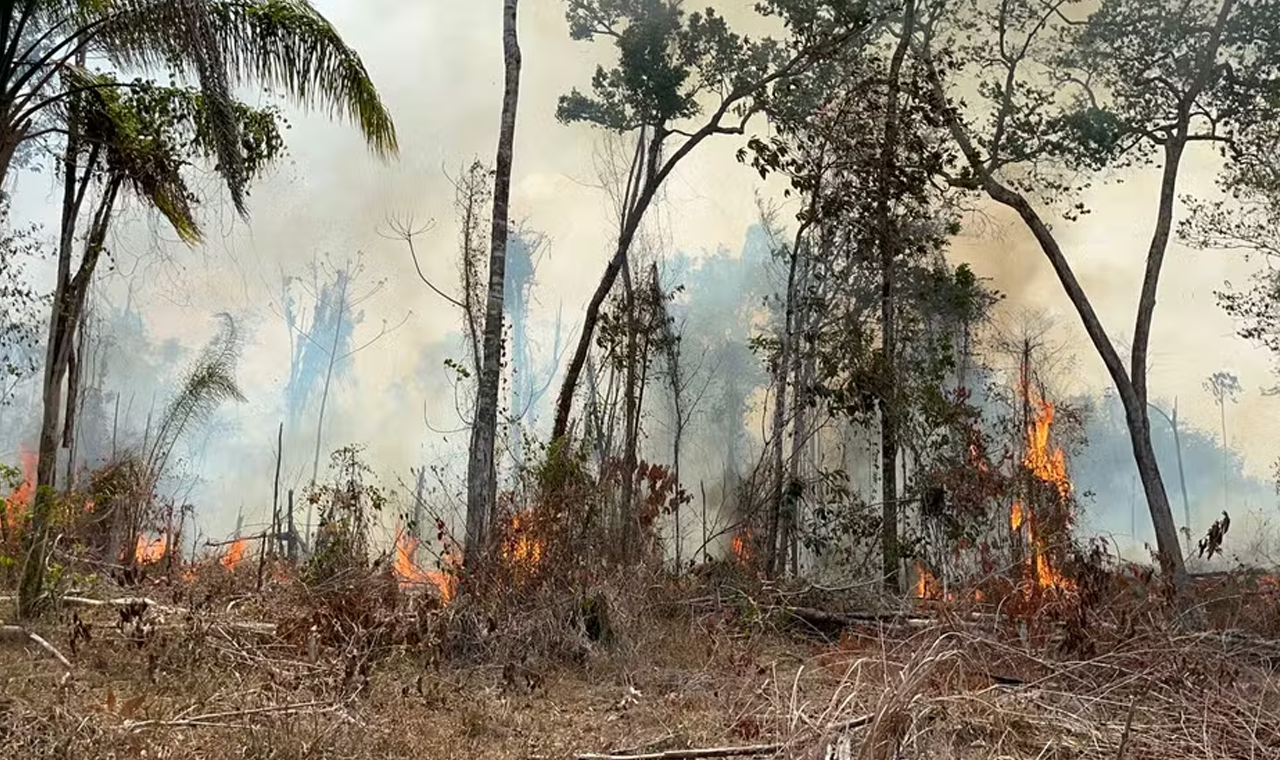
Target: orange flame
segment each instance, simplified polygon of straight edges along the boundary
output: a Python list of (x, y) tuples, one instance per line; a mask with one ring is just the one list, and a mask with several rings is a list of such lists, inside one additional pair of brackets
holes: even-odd
[(135, 548), (135, 559), (138, 564), (143, 565), (154, 564), (163, 558), (167, 549), (167, 535), (163, 534), (155, 539), (150, 539), (144, 535), (138, 536)]
[(5, 502), (6, 508), (3, 514), (6, 528), (10, 531), (16, 530), (20, 525), (27, 508), (30, 504), (36, 480), (36, 468), (39, 456), (34, 452), (23, 449), (20, 453), (21, 465), (23, 473), (23, 482), (18, 485)]
[(241, 560), (247, 548), (247, 543), (245, 539), (241, 538), (237, 538), (228, 548), (221, 560), (221, 564), (228, 570), (233, 570)]
[[(450, 604), (456, 592), (456, 577), (448, 573), (422, 570), (413, 559), (420, 540), (399, 530), (395, 542), (395, 555), (393, 563), (393, 570), (398, 579), (401, 588), (430, 584), (435, 586), (439, 592), (442, 603)], [(449, 562), (453, 555), (448, 554)]]
[(732, 537), (731, 544), (731, 550), (734, 557), (739, 564), (745, 564), (749, 563), (752, 557), (751, 532), (749, 529), (745, 529)]
[(916, 561), (915, 568), (916, 566), (917, 579), (914, 590), (915, 597), (919, 599), (935, 599), (941, 596), (939, 584), (935, 576), (927, 570), (923, 563)]
[[(1050, 445), (1050, 431), (1056, 411), (1052, 403), (1040, 400), (1038, 404), (1040, 408), (1027, 430), (1027, 450), (1022, 463), (1036, 479), (1053, 486), (1064, 505), (1074, 489), (1067, 472), (1064, 451)], [(1073, 583), (1055, 568), (1049, 554), (1050, 547), (1038, 536), (1034, 526), (1034, 516), (1028, 507), (1020, 500), (1013, 503), (1010, 514), (1010, 526), (1013, 533), (1022, 532), (1031, 551), (1025, 562), (1024, 572), (1037, 588), (1065, 591), (1074, 587)]]
[(531, 535), (531, 526), (526, 519), (526, 515), (514, 514), (511, 519), (508, 528), (507, 539), (504, 543), (503, 554), (507, 559), (519, 564), (529, 566), (537, 565), (541, 561), (543, 553), (543, 541)]

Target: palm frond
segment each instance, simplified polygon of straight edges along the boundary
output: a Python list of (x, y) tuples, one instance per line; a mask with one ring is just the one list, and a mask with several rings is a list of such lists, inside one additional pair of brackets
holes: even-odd
[(230, 85), (267, 85), (281, 88), (285, 95), (303, 107), (321, 110), (328, 116), (348, 119), (361, 129), (370, 148), (379, 156), (390, 157), (399, 150), (394, 124), (359, 55), (345, 43), (335, 28), (306, 0), (99, 0), (112, 6), (116, 17), (100, 35), (102, 52), (118, 64), (150, 68), (169, 67), (203, 82), (202, 60), (220, 63)]
[[(18, 0), (41, 31), (41, 46), (50, 57), (24, 63), (30, 69), (53, 71), (73, 62), (76, 50), (104, 56), (118, 67), (142, 71), (169, 70), (200, 87), (212, 151), (238, 211), (243, 215), (250, 171), (245, 165), (242, 124), (236, 117), (235, 86), (258, 85), (276, 88), (298, 105), (353, 122), (362, 132), (371, 150), (380, 157), (389, 158), (399, 152), (395, 127), (358, 54), (344, 42), (334, 27), (306, 0)], [(48, 79), (18, 75), (17, 68), (0, 65), (0, 96), (17, 98), (20, 93), (11, 91), (16, 77), (27, 84), (31, 110), (37, 110), (64, 97), (66, 93), (44, 93)]]
[(302, 106), (321, 110), (331, 117), (345, 118), (359, 127), (372, 151), (381, 157), (390, 157), (398, 153), (398, 141), (393, 121), (358, 54), (345, 43), (335, 28), (306, 0), (211, 0), (211, 11), (230, 73), (238, 84), (261, 83), (279, 86)]
[(162, 473), (176, 443), (191, 426), (207, 420), (221, 406), (230, 401), (242, 402), (246, 400), (235, 378), (235, 372), (241, 348), (241, 339), (234, 319), (227, 313), (217, 315), (222, 322), (220, 330), (207, 345), (189, 370), (179, 391), (167, 406), (160, 423), (156, 437), (147, 456), (148, 468), (156, 478)]
[(84, 140), (87, 144), (98, 146), (104, 154), (108, 171), (123, 179), (136, 194), (144, 198), (166, 218), (183, 241), (194, 244), (201, 239), (201, 231), (194, 212), (195, 196), (181, 173), (185, 163), (179, 146), (165, 130), (155, 113), (147, 113), (139, 96), (141, 92), (126, 92), (110, 85), (117, 84), (110, 76), (69, 67), (63, 74), (66, 86), (84, 89), (83, 96), (77, 99)]

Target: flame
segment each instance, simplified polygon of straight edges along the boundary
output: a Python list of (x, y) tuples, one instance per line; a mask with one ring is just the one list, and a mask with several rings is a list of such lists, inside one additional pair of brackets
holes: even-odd
[(35, 452), (24, 449), (20, 453), (20, 457), (23, 474), (23, 482), (16, 487), (5, 502), (6, 508), (3, 515), (6, 524), (5, 527), (10, 531), (16, 530), (20, 525), (27, 508), (30, 504), (37, 476), (36, 472), (38, 456)]
[(750, 562), (752, 557), (751, 532), (749, 529), (745, 529), (733, 536), (731, 543), (731, 551), (736, 560), (741, 564), (746, 564)]
[[(439, 591), (442, 602), (447, 605), (451, 602), (456, 592), (456, 577), (444, 572), (425, 571), (418, 567), (413, 558), (420, 540), (399, 529), (395, 542), (395, 555), (393, 563), (393, 570), (399, 581), (400, 588), (404, 588), (428, 584), (434, 585)], [(453, 555), (447, 553), (450, 562)]]
[(941, 596), (939, 585), (935, 576), (927, 570), (923, 563), (917, 561), (915, 565), (917, 576), (914, 592), (915, 597), (919, 599), (935, 599)]
[(228, 570), (233, 570), (241, 560), (247, 547), (247, 543), (245, 539), (241, 538), (237, 538), (228, 548), (221, 560), (221, 564)]
[(531, 535), (531, 527), (523, 514), (514, 514), (511, 519), (508, 526), (507, 536), (503, 548), (503, 556), (510, 561), (528, 567), (535, 566), (542, 560), (544, 546), (541, 540)]
[(150, 539), (144, 535), (138, 536), (135, 548), (135, 561), (141, 565), (154, 564), (163, 558), (167, 549), (167, 535), (161, 534), (157, 539)]
[[(1051, 402), (1038, 400), (1039, 410), (1027, 429), (1027, 450), (1023, 460), (1024, 468), (1037, 479), (1054, 487), (1065, 509), (1067, 499), (1072, 495), (1073, 487), (1067, 472), (1064, 451), (1050, 445), (1050, 432), (1056, 410)], [(1049, 555), (1050, 547), (1039, 537), (1035, 528), (1035, 515), (1020, 499), (1012, 504), (1010, 515), (1010, 527), (1014, 533), (1022, 532), (1031, 551), (1025, 561), (1024, 572), (1037, 588), (1064, 591), (1074, 588), (1074, 584), (1056, 569)]]

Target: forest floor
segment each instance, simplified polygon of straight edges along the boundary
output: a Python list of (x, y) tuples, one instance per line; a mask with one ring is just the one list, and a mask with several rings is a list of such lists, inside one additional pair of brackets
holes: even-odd
[[(250, 582), (211, 584), (198, 580), (175, 585), (159, 579), (124, 589), (101, 585), (69, 595), (39, 623), (0, 640), (0, 758), (475, 758), (570, 759), (592, 754), (698, 757), (696, 750), (733, 747), (746, 756), (822, 758), (1280, 758), (1280, 643), (1234, 626), (1189, 630), (1150, 610), (1092, 615), (1083, 627), (1012, 620), (981, 609), (913, 603), (909, 614), (803, 622), (794, 596), (757, 586), (751, 595), (722, 585), (657, 589), (663, 603), (612, 612), (613, 642), (589, 642), (559, 623), (563, 610), (500, 622), (491, 611), (408, 602), (394, 587), (362, 590), (322, 604), (287, 583), (255, 593)], [(123, 598), (150, 597), (145, 610)], [(9, 602), (0, 602), (0, 619), (9, 617)]]

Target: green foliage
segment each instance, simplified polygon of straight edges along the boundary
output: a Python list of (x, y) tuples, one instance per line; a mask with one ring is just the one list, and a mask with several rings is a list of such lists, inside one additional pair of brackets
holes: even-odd
[(586, 41), (609, 38), (618, 50), (618, 63), (611, 68), (597, 67), (589, 96), (575, 89), (560, 98), (556, 116), (564, 123), (587, 122), (613, 131), (626, 132), (646, 126), (666, 129), (673, 123), (702, 114), (705, 100), (716, 99), (723, 110), (731, 109), (741, 118), (762, 109), (776, 86), (805, 71), (824, 56), (836, 54), (867, 28), (869, 21), (866, 4), (835, 0), (772, 0), (755, 4), (759, 14), (780, 17), (790, 34), (785, 43), (771, 38), (753, 39), (732, 31), (724, 18), (713, 9), (686, 14), (681, 0), (569, 0), (566, 12), (573, 39)]
[(234, 320), (227, 314), (220, 314), (221, 328), (209, 342), (188, 371), (179, 391), (166, 407), (154, 438), (147, 453), (147, 469), (156, 480), (163, 474), (174, 447), (181, 436), (193, 426), (209, 419), (218, 408), (229, 401), (243, 402), (245, 399), (235, 379), (235, 371), (241, 347), (241, 340)]
[(0, 191), (0, 406), (9, 403), (14, 389), (19, 383), (33, 375), (39, 363), (38, 348), (41, 342), (40, 313), (48, 299), (30, 285), (27, 267), (35, 262), (43, 255), (44, 249), (39, 240), (39, 227), (34, 224), (23, 228), (16, 228), (11, 225), (9, 215), (9, 199)]
[(382, 511), (388, 498), (380, 487), (368, 481), (373, 474), (372, 469), (362, 460), (363, 446), (350, 445), (334, 451), (329, 464), (334, 480), (330, 483), (311, 486), (303, 496), (308, 502), (319, 506), (319, 521), (315, 549), (306, 567), (306, 575), (313, 583), (331, 581), (345, 572), (364, 568), (368, 566), (369, 535), (374, 516)]
[[(107, 175), (128, 183), (134, 191), (161, 212), (184, 241), (194, 244), (202, 234), (193, 212), (199, 198), (189, 186), (184, 172), (197, 160), (216, 157), (219, 127), (204, 95), (192, 88), (158, 86), (153, 82), (138, 80), (126, 87), (109, 75), (71, 69), (65, 76), (70, 88), (86, 88), (86, 94), (75, 101), (84, 136), (83, 153), (95, 157), (101, 154)], [(233, 100), (231, 107), (242, 149), (240, 170), (246, 181), (256, 178), (285, 151), (280, 126), (284, 119), (276, 107), (257, 109)]]
[(81, 54), (108, 61), (119, 70), (168, 70), (198, 84), (205, 141), (240, 213), (244, 213), (246, 192), (254, 168), (251, 156), (261, 127), (246, 122), (232, 94), (236, 86), (257, 85), (279, 89), (296, 103), (356, 122), (374, 153), (387, 157), (398, 150), (394, 126), (358, 55), (342, 41), (334, 28), (306, 0), (17, 0), (0, 32), (0, 85), (10, 96), (0, 114), (0, 135), (17, 141), (55, 133), (65, 124), (57, 110), (83, 87), (55, 77), (31, 76), (36, 71), (74, 69)]

